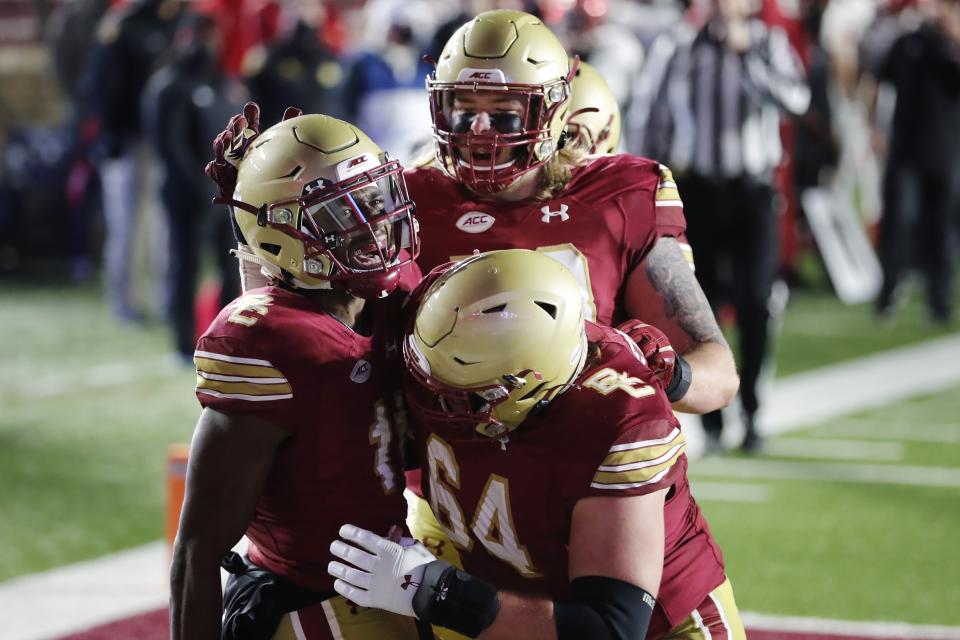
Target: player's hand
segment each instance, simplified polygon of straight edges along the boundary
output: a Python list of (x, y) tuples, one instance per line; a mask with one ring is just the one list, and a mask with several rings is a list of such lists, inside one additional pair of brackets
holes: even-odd
[(334, 588), (342, 596), (361, 606), (377, 608), (408, 616), (415, 617), (412, 601), (422, 581), (425, 565), (437, 559), (421, 543), (404, 538), (398, 543), (363, 529), (348, 524), (341, 527), (339, 534), (343, 540), (335, 540), (329, 548), (333, 555), (349, 564), (333, 561), (328, 564), (328, 573), (335, 578)]
[(670, 385), (673, 380), (676, 363), (676, 354), (666, 335), (654, 326), (646, 324), (638, 320), (633, 319), (625, 322), (616, 328), (625, 334), (636, 343), (647, 362), (647, 364), (665, 389)]
[(214, 158), (205, 166), (205, 173), (217, 186), (222, 197), (231, 199), (235, 188), (237, 176), (237, 167), (247, 149), (260, 133), (260, 107), (254, 102), (245, 103), (242, 114), (234, 115), (229, 121), (225, 129), (215, 139), (213, 143)]

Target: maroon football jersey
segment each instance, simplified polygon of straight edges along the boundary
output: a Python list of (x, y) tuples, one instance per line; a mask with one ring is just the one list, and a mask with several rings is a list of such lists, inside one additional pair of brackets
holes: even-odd
[(575, 169), (568, 185), (551, 200), (514, 203), (483, 199), (432, 166), (407, 171), (406, 179), (420, 222), (422, 245), (418, 263), (425, 274), (441, 263), (471, 255), (474, 251), (521, 248), (541, 251), (560, 261), (572, 271), (583, 287), (586, 317), (608, 326), (624, 319), (621, 298), (625, 279), (642, 260), (659, 236), (679, 236), (685, 229), (682, 205), (669, 169), (651, 160), (625, 154), (598, 157), (585, 166)]
[(373, 338), (359, 334), (322, 310), (310, 297), (276, 287), (253, 289), (227, 306), (200, 339), (195, 356), (198, 375), (196, 392), (201, 405), (223, 412), (253, 414), (288, 430), (291, 436), (279, 446), (254, 518), (247, 530), (250, 560), (303, 586), (331, 591), (333, 579), (328, 576), (329, 546), (343, 523), (354, 523), (384, 535), (392, 525), (403, 523), (406, 514), (399, 446), (402, 365), (398, 349), (400, 295), (366, 303)]
[[(600, 359), (581, 372), (572, 388), (554, 400), (544, 413), (530, 418), (501, 441), (484, 437), (465, 427), (430, 420), (414, 412), (412, 422), (420, 452), (425, 491), (436, 516), (460, 554), (465, 569), (503, 589), (562, 599), (568, 595), (568, 544), (573, 507), (579, 499), (591, 496), (621, 497), (642, 495), (669, 487), (665, 507), (665, 560), (656, 613), (648, 637), (657, 637), (687, 617), (724, 578), (723, 558), (689, 489), (686, 473), (685, 438), (666, 398), (633, 343), (623, 333), (588, 322), (588, 339), (602, 349)], [(431, 401), (424, 390), (408, 379), (408, 393), (417, 393), (421, 402)]]

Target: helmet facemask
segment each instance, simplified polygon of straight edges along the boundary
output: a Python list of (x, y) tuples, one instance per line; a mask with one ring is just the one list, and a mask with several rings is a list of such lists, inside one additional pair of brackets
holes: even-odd
[[(397, 284), (401, 267), (413, 261), (419, 253), (418, 233), (413, 215), (414, 206), (409, 198), (400, 163), (383, 155), (378, 165), (337, 182), (322, 178), (307, 182), (298, 198), (268, 203), (257, 209), (246, 203), (234, 200), (228, 202), (234, 206), (257, 215), (257, 224), (262, 227), (269, 226), (303, 244), (303, 270), (312, 277), (338, 286), (355, 296), (365, 298), (378, 298), (390, 293)], [(298, 288), (318, 288), (294, 282)]]
[[(441, 166), (448, 174), (474, 191), (482, 193), (498, 192), (510, 186), (521, 176), (547, 163), (561, 145), (555, 140), (553, 124), (560, 110), (564, 108), (570, 93), (568, 78), (559, 78), (546, 84), (524, 84), (500, 82), (504, 75), (497, 70), (479, 71), (463, 69), (465, 80), (456, 82), (440, 82), (432, 78), (427, 79), (438, 158)], [(475, 119), (489, 117), (488, 123), (476, 128)], [(471, 75), (482, 75), (495, 81), (471, 79)], [(497, 104), (511, 105), (504, 111), (496, 111)], [(493, 105), (484, 110), (470, 107)]]

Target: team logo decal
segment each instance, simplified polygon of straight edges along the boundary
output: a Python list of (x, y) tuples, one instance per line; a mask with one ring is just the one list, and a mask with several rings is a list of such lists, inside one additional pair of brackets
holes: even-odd
[(550, 211), (549, 206), (543, 206), (541, 210), (543, 214), (541, 218), (541, 222), (549, 224), (554, 217), (559, 217), (560, 222), (566, 222), (571, 216), (567, 213), (568, 209), (568, 205), (564, 204), (560, 204), (559, 207), (560, 207), (559, 211)]
[(308, 196), (315, 192), (326, 188), (332, 184), (331, 181), (324, 178), (317, 178), (317, 179), (307, 183), (303, 187), (301, 197)]
[(475, 234), (484, 232), (494, 225), (495, 219), (492, 215), (486, 213), (475, 211), (463, 214), (457, 221), (455, 226), (463, 232)]
[(487, 82), (506, 83), (506, 78), (504, 72), (499, 69), (485, 69), (465, 68), (460, 70), (458, 77), (458, 82)]
[(355, 364), (351, 373), (350, 378), (354, 383), (365, 383), (369, 378), (371, 373), (372, 367), (370, 363), (364, 359), (360, 359)]

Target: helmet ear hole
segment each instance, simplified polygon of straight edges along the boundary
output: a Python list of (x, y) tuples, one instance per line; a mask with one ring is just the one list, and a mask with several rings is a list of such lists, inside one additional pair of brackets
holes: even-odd
[(260, 248), (269, 253), (275, 256), (279, 255), (282, 249), (280, 245), (275, 244), (271, 243), (261, 243)]

